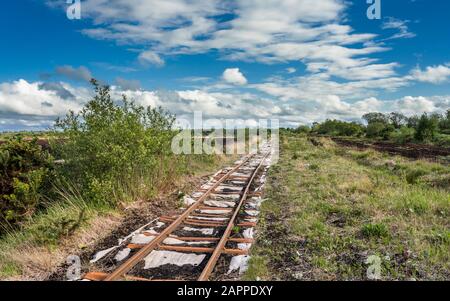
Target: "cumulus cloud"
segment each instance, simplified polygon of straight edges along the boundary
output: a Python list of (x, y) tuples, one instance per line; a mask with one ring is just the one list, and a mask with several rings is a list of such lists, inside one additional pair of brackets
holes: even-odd
[(240, 72), (239, 68), (229, 68), (224, 71), (222, 76), (224, 80), (228, 83), (236, 85), (243, 85), (247, 84), (247, 80), (244, 75)]
[[(164, 0), (131, 0), (127, 1), (117, 0), (106, 1), (86, 0), (83, 4), (85, 16), (93, 20), (93, 25), (89, 28), (84, 29), (83, 33), (93, 38), (113, 40), (119, 43), (147, 47), (151, 45), (149, 49), (139, 54), (138, 58), (141, 63), (161, 66), (165, 62), (159, 55), (197, 54), (219, 49), (224, 58), (230, 60), (256, 61), (269, 64), (276, 62), (301, 61), (307, 64), (318, 64), (335, 76), (347, 76), (351, 74), (359, 79), (377, 78), (394, 74), (395, 63), (381, 64), (371, 68), (375, 60), (365, 57), (387, 49), (370, 42), (377, 36), (369, 33), (355, 33), (352, 27), (343, 23), (344, 12), (348, 6), (348, 2), (340, 0), (256, 0), (234, 1), (204, 0), (195, 1), (185, 0), (174, 0), (169, 3)], [(395, 25), (393, 20), (385, 27), (391, 27)], [(397, 28), (404, 26), (396, 24)]]
[(63, 99), (68, 99), (76, 97), (69, 91), (69, 90), (65, 88), (63, 83), (55, 82), (44, 82), (38, 85), (39, 89), (44, 90), (50, 91), (54, 91), (55, 92), (57, 96), (61, 97)]
[(81, 87), (75, 88), (66, 83), (55, 83), (29, 82), (23, 79), (11, 82), (5, 82), (0, 84), (0, 120), (4, 121), (0, 124), (0, 129), (7, 130), (20, 128), (25, 129), (29, 128), (40, 129), (46, 128), (52, 125), (56, 117), (65, 115), (70, 110), (76, 111), (80, 110), (84, 102), (90, 98), (91, 92)]
[[(281, 86), (279, 92), (285, 99), (280, 102), (280, 97), (264, 97), (257, 93), (208, 91), (199, 89), (174, 91), (154, 91), (125, 89), (118, 85), (111, 87), (112, 98), (119, 100), (123, 94), (144, 106), (161, 106), (173, 113), (180, 119), (192, 120), (194, 110), (202, 112), (204, 118), (229, 119), (279, 119), (281, 126), (296, 126), (300, 123), (311, 123), (315, 121), (322, 121), (327, 118), (336, 118), (348, 120), (358, 120), (366, 113), (375, 111), (386, 112), (398, 111), (408, 115), (420, 114), (424, 112), (445, 112), (450, 106), (450, 96), (408, 96), (393, 100), (379, 99), (375, 97), (350, 97), (326, 90), (316, 94), (305, 95), (298, 90)], [(0, 84), (0, 129), (41, 129), (51, 126), (56, 117), (65, 115), (68, 110), (79, 111), (85, 102), (92, 98), (92, 91), (82, 87), (74, 87), (66, 83), (61, 82), (57, 89), (50, 88), (41, 82), (29, 82), (25, 80), (20, 80)], [(64, 88), (74, 97), (63, 98), (58, 88)], [(316, 89), (322, 89), (327, 87), (319, 85), (305, 92), (312, 93)], [(338, 88), (334, 92), (339, 92)]]
[(445, 64), (447, 65), (429, 66), (424, 70), (423, 70), (419, 67), (415, 68), (412, 72), (411, 74), (413, 78), (414, 79), (421, 82), (425, 82), (429, 83), (436, 84), (442, 83), (448, 81), (450, 76), (450, 64)]
[(60, 66), (56, 68), (56, 73), (65, 76), (70, 79), (77, 81), (83, 81), (88, 82), (93, 78), (92, 74), (89, 69), (83, 66), (76, 68), (69, 65), (64, 65), (66, 66)]

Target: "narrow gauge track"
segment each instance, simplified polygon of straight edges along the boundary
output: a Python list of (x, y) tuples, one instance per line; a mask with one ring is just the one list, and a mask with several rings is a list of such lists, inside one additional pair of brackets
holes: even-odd
[[(270, 153), (266, 147), (265, 153), (256, 153), (248, 155), (236, 162), (234, 167), (224, 169), (217, 173), (209, 183), (202, 186), (201, 190), (193, 194), (192, 204), (179, 215), (161, 216), (158, 220), (158, 226), (141, 232), (145, 239), (136, 243), (130, 242), (125, 248), (118, 252), (115, 258), (123, 257), (120, 252), (128, 253), (119, 265), (107, 272), (89, 272), (84, 276), (83, 280), (100, 281), (129, 280), (144, 281), (185, 280), (196, 280), (203, 281), (208, 280), (222, 254), (226, 254), (236, 256), (248, 254), (248, 245), (253, 242), (253, 238), (243, 237), (242, 233), (256, 226), (256, 219), (253, 211), (247, 209), (256, 208), (251, 199), (260, 196), (260, 191), (253, 191), (254, 182)], [(243, 248), (236, 248), (236, 246), (247, 246)]]

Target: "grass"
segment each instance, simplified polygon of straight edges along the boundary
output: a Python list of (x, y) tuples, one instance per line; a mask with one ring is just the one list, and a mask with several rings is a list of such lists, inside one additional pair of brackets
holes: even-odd
[[(124, 207), (133, 203), (131, 198), (123, 201), (122, 206), (113, 206), (109, 204), (95, 204), (85, 201), (75, 191), (61, 191), (64, 201), (56, 203), (35, 215), (21, 226), (21, 230), (10, 231), (0, 238), (0, 279), (43, 279), (70, 254), (78, 253), (82, 249), (102, 237), (101, 233), (106, 234), (119, 224), (121, 219), (125, 213)], [(181, 186), (188, 177), (200, 177), (215, 171), (226, 162), (235, 159), (234, 157), (216, 156), (190, 156), (182, 175), (175, 179), (175, 186)], [(160, 194), (166, 193), (160, 186), (156, 192)], [(164, 189), (174, 189), (173, 184), (170, 188), (165, 185)], [(129, 196), (134, 195), (134, 191), (130, 191)]]
[(367, 280), (367, 259), (372, 255), (380, 256), (382, 280), (406, 280), (410, 279), (427, 280), (450, 280), (449, 226), (450, 200), (450, 167), (421, 160), (414, 161), (399, 157), (388, 156), (372, 150), (358, 151), (337, 146), (324, 137), (316, 147), (305, 137), (293, 134), (285, 134), (280, 143), (281, 151), (280, 160), (269, 172), (266, 194), (267, 199), (263, 204), (258, 240), (251, 253), (257, 258), (251, 261), (245, 279), (282, 280)]

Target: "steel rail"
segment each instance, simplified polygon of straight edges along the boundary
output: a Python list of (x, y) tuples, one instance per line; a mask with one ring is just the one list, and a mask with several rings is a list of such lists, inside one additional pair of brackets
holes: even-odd
[(223, 182), (231, 175), (237, 170), (251, 159), (256, 154), (250, 154), (242, 160), (242, 162), (229, 171), (212, 185), (203, 195), (182, 214), (166, 228), (154, 239), (150, 243), (146, 245), (128, 260), (120, 266), (113, 272), (106, 277), (103, 281), (114, 281), (119, 279), (128, 272), (142, 260), (146, 256), (152, 251), (166, 238), (173, 232), (177, 229), (180, 224), (182, 224), (185, 219), (189, 217), (190, 214), (200, 207), (204, 200)]
[(261, 160), (257, 167), (253, 172), (251, 177), (246, 186), (245, 190), (241, 196), (240, 200), (238, 204), (235, 208), (233, 215), (230, 219), (228, 223), (227, 227), (215, 249), (209, 260), (198, 279), (198, 281), (207, 281), (213, 270), (220, 256), (225, 250), (225, 246), (228, 240), (235, 223), (235, 220), (240, 210), (244, 203), (247, 198), (248, 192), (253, 181), (264, 162), (270, 153), (271, 152), (267, 152)]

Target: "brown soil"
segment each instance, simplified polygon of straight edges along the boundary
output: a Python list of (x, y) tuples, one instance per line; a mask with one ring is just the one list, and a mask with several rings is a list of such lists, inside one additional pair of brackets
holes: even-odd
[(353, 140), (342, 138), (332, 137), (331, 139), (338, 144), (342, 146), (352, 147), (356, 147), (360, 149), (365, 149), (370, 148), (374, 149), (378, 151), (385, 152), (395, 155), (399, 155), (410, 158), (417, 159), (422, 158), (433, 159), (437, 160), (439, 157), (443, 157), (450, 156), (450, 148), (441, 147), (437, 146), (421, 144), (398, 144), (390, 142), (380, 141), (373, 142), (369, 142), (358, 140)]

